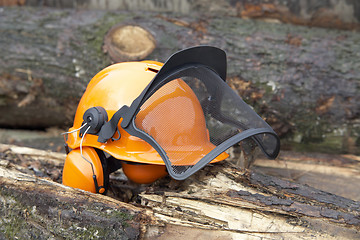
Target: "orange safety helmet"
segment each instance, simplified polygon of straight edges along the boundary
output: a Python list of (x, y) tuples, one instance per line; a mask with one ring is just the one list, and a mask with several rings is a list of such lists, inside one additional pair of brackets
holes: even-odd
[[(224, 81), (226, 73), (226, 60), (224, 51), (213, 47), (204, 46), (187, 49), (176, 53), (164, 64), (155, 61), (127, 62), (112, 65), (99, 72), (90, 82), (78, 105), (73, 126), (67, 133), (66, 145), (73, 150), (68, 153), (63, 170), (63, 184), (92, 192), (105, 193), (108, 186), (108, 174), (122, 167), (127, 178), (137, 183), (150, 183), (168, 174), (175, 179), (182, 180), (199, 170), (208, 163), (214, 163), (229, 157), (224, 151), (236, 143), (246, 138), (252, 138), (270, 159), (276, 157), (279, 151), (279, 140), (273, 130), (235, 94)], [(222, 109), (224, 104), (235, 105), (234, 109)]]

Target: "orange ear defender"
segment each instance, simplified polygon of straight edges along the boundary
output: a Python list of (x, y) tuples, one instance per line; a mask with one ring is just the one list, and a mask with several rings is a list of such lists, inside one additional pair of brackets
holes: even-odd
[(105, 193), (108, 187), (109, 174), (122, 167), (126, 176), (135, 183), (147, 184), (168, 175), (177, 180), (186, 179), (209, 163), (216, 163), (229, 157), (225, 150), (246, 138), (256, 143), (267, 157), (274, 158), (278, 155), (280, 147), (279, 138), (269, 125), (250, 108), (225, 82), (226, 74), (226, 53), (218, 48), (207, 46), (200, 46), (183, 50), (172, 55), (164, 64), (152, 61), (118, 63), (105, 68), (93, 77), (80, 101), (76, 112), (73, 126), (67, 133), (66, 148), (71, 149), (66, 158), (63, 173), (63, 184), (95, 193)]
[(164, 177), (164, 176), (168, 175), (166, 168), (164, 165), (144, 164), (139, 164), (131, 162), (126, 162), (122, 161), (122, 167), (123, 171), (127, 177), (133, 181), (133, 182), (141, 184), (148, 184), (153, 182), (160, 178)]
[(95, 193), (106, 193), (108, 182), (108, 177), (106, 163), (105, 158), (102, 152), (98, 151), (93, 148), (89, 147), (82, 147), (82, 154), (79, 149), (73, 150), (67, 155), (63, 171), (63, 184), (72, 187), (81, 189)]

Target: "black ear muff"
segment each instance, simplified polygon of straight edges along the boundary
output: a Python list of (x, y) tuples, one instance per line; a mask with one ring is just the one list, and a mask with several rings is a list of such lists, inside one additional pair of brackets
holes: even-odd
[(84, 113), (83, 117), (84, 123), (88, 124), (82, 130), (81, 128), (80, 134), (82, 135), (85, 130), (88, 129), (88, 125), (90, 128), (87, 132), (87, 133), (92, 134), (97, 134), (100, 130), (103, 125), (108, 121), (108, 118), (107, 113), (103, 107), (97, 106), (99, 107), (94, 107), (90, 108)]

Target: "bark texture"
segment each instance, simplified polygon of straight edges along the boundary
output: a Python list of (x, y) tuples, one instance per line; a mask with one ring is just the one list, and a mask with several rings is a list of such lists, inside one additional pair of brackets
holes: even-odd
[[(58, 239), (105, 239), (139, 239), (142, 233), (142, 223), (145, 226), (153, 220), (152, 214), (143, 209), (104, 196), (96, 195), (64, 186), (49, 179), (36, 176), (41, 171), (34, 166), (54, 170), (63, 165), (61, 160), (65, 155), (25, 148), (13, 148), (1, 145), (0, 174), (0, 200), (1, 204), (0, 213), (2, 217), (0, 221), (0, 239), (47, 239), (51, 238)], [(24, 166), (15, 164), (5, 159), (17, 159)], [(33, 166), (30, 171), (24, 167), (27, 163)], [(14, 154), (11, 158), (9, 155)]]
[(194, 17), (171, 14), (116, 12), (85, 10), (59, 10), (44, 8), (4, 8), (0, 17), (0, 49), (2, 53), (0, 57), (0, 110), (4, 113), (0, 119), (0, 127), (46, 128), (52, 126), (71, 126), (77, 104), (89, 81), (98, 71), (113, 62), (103, 48), (103, 38), (112, 26), (119, 24), (140, 26), (152, 34), (157, 46), (146, 59), (164, 61), (175, 51), (191, 46), (204, 44), (216, 46), (225, 50), (228, 55), (228, 83), (273, 126), (279, 135), (285, 139), (283, 146), (299, 149), (314, 149), (318, 151), (359, 153), (360, 139), (359, 104), (360, 99), (359, 88), (360, 77), (359, 52), (359, 33), (346, 31), (330, 30), (248, 20), (230, 17)]
[[(75, 239), (80, 238), (108, 239), (202, 239), (217, 237), (223, 239), (239, 239), (243, 238), (256, 239), (272, 238), (311, 239), (352, 239), (359, 238), (360, 222), (360, 202), (319, 190), (309, 186), (262, 174), (256, 171), (241, 170), (229, 162), (206, 167), (190, 178), (184, 181), (176, 181), (165, 178), (150, 185), (136, 185), (129, 182), (118, 172), (110, 178), (113, 188), (108, 192), (112, 197), (97, 195), (66, 187), (51, 180), (56, 178), (51, 172), (62, 167), (64, 155), (39, 150), (0, 144), (0, 198), (1, 204), (0, 237), (9, 238), (21, 237), (42, 239), (55, 238)], [(129, 196), (135, 194), (130, 199), (130, 204), (118, 201), (121, 191)]]

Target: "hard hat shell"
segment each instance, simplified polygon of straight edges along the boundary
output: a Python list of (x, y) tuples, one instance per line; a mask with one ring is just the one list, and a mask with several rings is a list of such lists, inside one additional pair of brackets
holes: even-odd
[[(113, 116), (116, 111), (125, 105), (129, 106), (151, 81), (162, 66), (164, 64), (154, 61), (145, 61), (141, 62), (125, 62), (112, 65), (104, 69), (94, 76), (88, 85), (86, 90), (79, 103), (76, 113), (73, 127), (68, 130), (70, 132), (81, 127), (83, 123), (83, 116), (86, 110), (93, 107), (100, 106), (106, 110), (109, 119)], [(160, 131), (170, 125), (170, 129), (176, 127), (174, 116), (178, 116), (176, 106), (180, 109), (184, 107), (184, 103), (190, 104), (183, 111), (187, 112), (188, 116), (183, 116), (184, 118), (188, 117), (194, 124), (185, 125), (189, 128), (185, 130), (186, 136), (177, 136), (177, 139), (163, 139), (174, 144), (180, 144), (186, 141), (192, 145), (196, 144), (200, 147), (193, 154), (199, 155), (204, 151), (204, 155), (216, 146), (210, 142), (203, 113), (199, 102), (195, 95), (189, 87), (178, 78), (170, 85), (173, 89), (167, 94), (163, 95), (159, 94), (158, 98), (150, 104), (145, 104), (144, 108), (140, 111), (139, 118), (157, 119), (151, 123), (157, 126), (151, 131)], [(91, 134), (87, 134), (83, 141), (83, 146), (92, 147), (100, 149), (118, 159), (126, 161), (148, 164), (165, 165), (164, 161), (155, 149), (145, 141), (137, 137), (130, 135), (120, 127), (121, 120), (118, 124), (118, 129), (121, 136), (119, 139), (114, 141), (110, 140), (105, 143), (98, 142), (98, 136)], [(67, 145), (74, 150), (80, 147), (81, 138), (78, 131), (68, 134)], [(221, 161), (228, 157), (227, 153), (222, 153), (211, 162)], [(160, 104), (160, 111), (153, 111)], [(114, 138), (118, 138), (118, 133), (115, 133)], [(179, 119), (181, 122), (185, 119)]]

